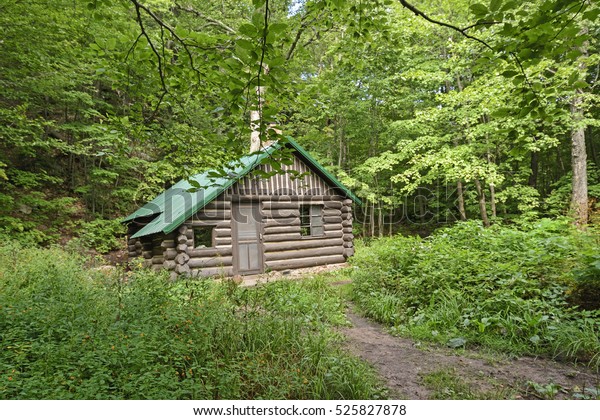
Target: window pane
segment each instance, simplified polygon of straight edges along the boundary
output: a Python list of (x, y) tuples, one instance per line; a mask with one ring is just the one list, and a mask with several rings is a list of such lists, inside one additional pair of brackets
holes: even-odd
[(207, 227), (196, 227), (193, 229), (194, 235), (194, 247), (199, 248), (212, 247), (213, 245), (212, 241), (213, 233), (213, 227)]

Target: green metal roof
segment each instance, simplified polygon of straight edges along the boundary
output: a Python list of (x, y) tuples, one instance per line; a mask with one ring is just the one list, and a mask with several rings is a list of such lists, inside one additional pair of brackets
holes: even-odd
[[(286, 143), (275, 143), (262, 150), (262, 152), (246, 155), (226, 166), (227, 176), (217, 177), (209, 174), (214, 171), (207, 171), (180, 181), (148, 203), (122, 220), (123, 223), (134, 221), (136, 219), (157, 216), (131, 237), (133, 238), (141, 237), (161, 232), (168, 234), (178, 228), (183, 222), (212, 201), (228, 188), (247, 174), (284, 145), (290, 145), (319, 175), (339, 189), (349, 198), (358, 204), (362, 204), (360, 200), (321, 165), (291, 137), (286, 137)], [(192, 185), (198, 183), (200, 188)]]

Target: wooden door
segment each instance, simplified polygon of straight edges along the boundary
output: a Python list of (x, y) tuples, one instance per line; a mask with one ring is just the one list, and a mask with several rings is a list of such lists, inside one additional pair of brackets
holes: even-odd
[(252, 202), (250, 203), (234, 203), (233, 208), (233, 232), (234, 237), (233, 246), (234, 268), (236, 273), (241, 275), (261, 273), (263, 270), (263, 251), (261, 241), (261, 216), (258, 202)]

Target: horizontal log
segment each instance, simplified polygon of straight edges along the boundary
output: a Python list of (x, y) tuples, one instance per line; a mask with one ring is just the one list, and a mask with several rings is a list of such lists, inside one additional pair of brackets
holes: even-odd
[(325, 231), (325, 235), (323, 235), (327, 238), (341, 238), (343, 235), (342, 231)]
[(218, 210), (202, 210), (197, 213), (192, 217), (192, 221), (199, 220), (223, 220), (231, 218), (231, 210), (227, 209), (228, 210)]
[(221, 200), (217, 199), (207, 204), (204, 208), (204, 209), (209, 210), (217, 209), (221, 210), (226, 209), (231, 209), (231, 201), (227, 200), (229, 201)]
[(299, 225), (282, 225), (278, 226), (264, 227), (264, 233), (265, 235), (270, 234), (291, 233), (300, 232), (300, 230)]
[(161, 264), (152, 264), (151, 267), (153, 270), (158, 271), (162, 270), (163, 269), (163, 265)]
[(214, 236), (217, 237), (231, 237), (232, 234), (231, 229), (232, 228), (215, 228), (214, 231)]
[(351, 206), (347, 206), (345, 205), (341, 207), (341, 212), (343, 213), (347, 213), (352, 212), (352, 208)]
[(139, 239), (133, 238), (134, 239), (129, 238), (127, 242), (129, 246), (135, 246), (135, 245), (138, 240)]
[(345, 259), (343, 255), (329, 255), (325, 256), (305, 258), (300, 258), (288, 260), (272, 261), (268, 261), (267, 266), (271, 269), (276, 270), (280, 270), (302, 268), (326, 265), (327, 264), (336, 264), (345, 262)]
[(318, 238), (305, 238), (298, 241), (265, 243), (264, 246), (265, 252), (288, 251), (313, 248), (335, 246), (339, 246), (343, 245), (343, 240), (340, 238), (332, 238), (328, 239)]
[(353, 216), (352, 217), (352, 213), (343, 213), (341, 216), (343, 220), (352, 220)]
[(343, 199), (342, 202), (343, 205), (346, 206), (351, 206), (353, 203), (354, 202), (350, 199)]
[(323, 218), (323, 222), (326, 223), (335, 223), (339, 224), (342, 222), (342, 218), (339, 216), (324, 216)]
[(233, 267), (212, 267), (214, 268), (195, 269), (191, 270), (191, 277), (229, 277), (233, 276)]
[(165, 261), (164, 260), (163, 267), (164, 269), (169, 270), (174, 270), (176, 266), (176, 265), (175, 261), (169, 260)]
[(215, 238), (214, 241), (214, 245), (217, 247), (227, 245), (231, 245), (232, 243), (232, 238), (230, 237), (224, 237), (220, 238)]
[(128, 251), (131, 252), (137, 252), (137, 249), (135, 245), (129, 245), (128, 247)]
[(177, 237), (177, 243), (180, 244), (186, 244), (187, 242), (187, 236), (182, 234)]
[(142, 243), (139, 241), (138, 240), (135, 244), (135, 248), (138, 249), (142, 249), (143, 247)]
[(323, 212), (323, 216), (341, 216), (342, 212), (338, 209), (324, 209)]
[(188, 230), (188, 227), (184, 224), (178, 228), (178, 233), (182, 235), (185, 235)]
[(187, 263), (190, 268), (218, 267), (223, 266), (232, 266), (232, 256), (228, 256), (224, 257), (212, 256), (214, 257), (198, 258), (191, 258)]
[(343, 247), (346, 248), (353, 248), (354, 246), (353, 247), (353, 242), (343, 242)]
[(342, 222), (342, 226), (345, 227), (352, 227), (352, 220), (343, 220)]
[(142, 267), (145, 268), (147, 268), (152, 267), (152, 263), (151, 260), (144, 260), (142, 263)]
[(293, 217), (295, 218), (300, 216), (299, 210), (287, 209), (275, 209), (271, 210), (263, 210), (263, 216), (269, 219), (274, 219), (289, 218)]
[(194, 227), (230, 227), (231, 224), (229, 219), (226, 220), (221, 221), (213, 220), (194, 220), (190, 222), (191, 226)]
[(305, 249), (285, 251), (275, 252), (270, 252), (265, 254), (265, 261), (274, 261), (296, 259), (301, 258), (316, 257), (330, 255), (343, 255), (343, 246), (331, 246), (327, 247), (322, 247)]
[(355, 252), (354, 249), (355, 248), (345, 248), (344, 251), (344, 256), (347, 258), (353, 256)]
[(134, 258), (138, 257), (138, 253), (136, 252), (129, 252), (128, 255), (129, 258)]
[(296, 217), (292, 218), (272, 219), (264, 222), (263, 225), (265, 228), (275, 226), (288, 226), (292, 225), (299, 226), (300, 224), (300, 219), (299, 217)]
[(325, 201), (324, 203), (324, 207), (327, 209), (341, 209), (342, 205), (342, 202), (340, 201)]
[(232, 255), (232, 247), (225, 247), (217, 248), (211, 247), (213, 248), (206, 248), (188, 249), (188, 255), (193, 258), (197, 257), (201, 258), (205, 257), (224, 256), (228, 256)]
[(170, 249), (163, 251), (163, 256), (165, 260), (173, 260), (177, 255), (177, 251), (173, 249)]
[(232, 194), (223, 198), (230, 199), (234, 202), (261, 201), (299, 201), (303, 204), (318, 204), (327, 201), (342, 201), (344, 197), (337, 195), (309, 195), (311, 196), (300, 195), (246, 195)]
[(352, 234), (344, 234), (343, 237), (343, 241), (346, 242), (352, 242), (354, 238), (354, 235)]
[(341, 230), (342, 228), (341, 223), (335, 223), (331, 224), (324, 224), (323, 227), (325, 231), (332, 231)]
[(143, 258), (147, 259), (151, 259), (153, 256), (153, 252), (151, 251), (143, 251), (141, 254)]
[(167, 239), (169, 240), (163, 240), (161, 243), (161, 248), (174, 248), (176, 244), (176, 241), (172, 239)]
[(178, 252), (186, 252), (188, 248), (187, 242), (186, 244), (181, 244), (177, 245), (176, 250)]
[(263, 202), (263, 210), (289, 209), (293, 209), (297, 210), (299, 207), (299, 203), (296, 201), (265, 201), (267, 202)]
[(343, 231), (344, 234), (353, 233), (353, 231), (352, 227), (343, 227), (342, 231)]
[[(278, 242), (287, 241), (300, 240), (301, 236), (300, 231), (296, 233), (278, 234), (274, 234), (264, 235), (264, 241), (265, 243), (270, 242)], [(340, 233), (340, 238), (341, 236), (341, 231)]]

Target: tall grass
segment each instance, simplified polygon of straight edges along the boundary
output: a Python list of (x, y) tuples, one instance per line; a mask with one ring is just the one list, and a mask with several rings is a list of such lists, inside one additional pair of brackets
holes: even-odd
[(404, 334), (453, 346), (480, 345), (515, 354), (543, 354), (586, 362), (598, 369), (600, 365), (600, 310), (582, 310), (580, 302), (599, 308), (600, 302), (590, 300), (587, 291), (600, 289), (600, 253), (598, 236), (577, 232), (564, 220), (542, 220), (526, 229), (496, 225), (488, 229), (475, 222), (460, 223), (451, 228), (441, 230), (426, 239), (407, 237), (386, 238), (376, 241), (369, 247), (358, 248), (353, 271), (354, 284), (353, 297), (366, 314)]
[(382, 390), (370, 368), (342, 351), (332, 327), (345, 322), (342, 301), (323, 281), (289, 282), (283, 281), (256, 288), (241, 288), (233, 283), (217, 284), (209, 280), (190, 280), (171, 283), (164, 275), (146, 271), (138, 271), (108, 275), (82, 268), (82, 260), (60, 250), (25, 249), (15, 246), (0, 247), (0, 399), (358, 399), (381, 398)]

